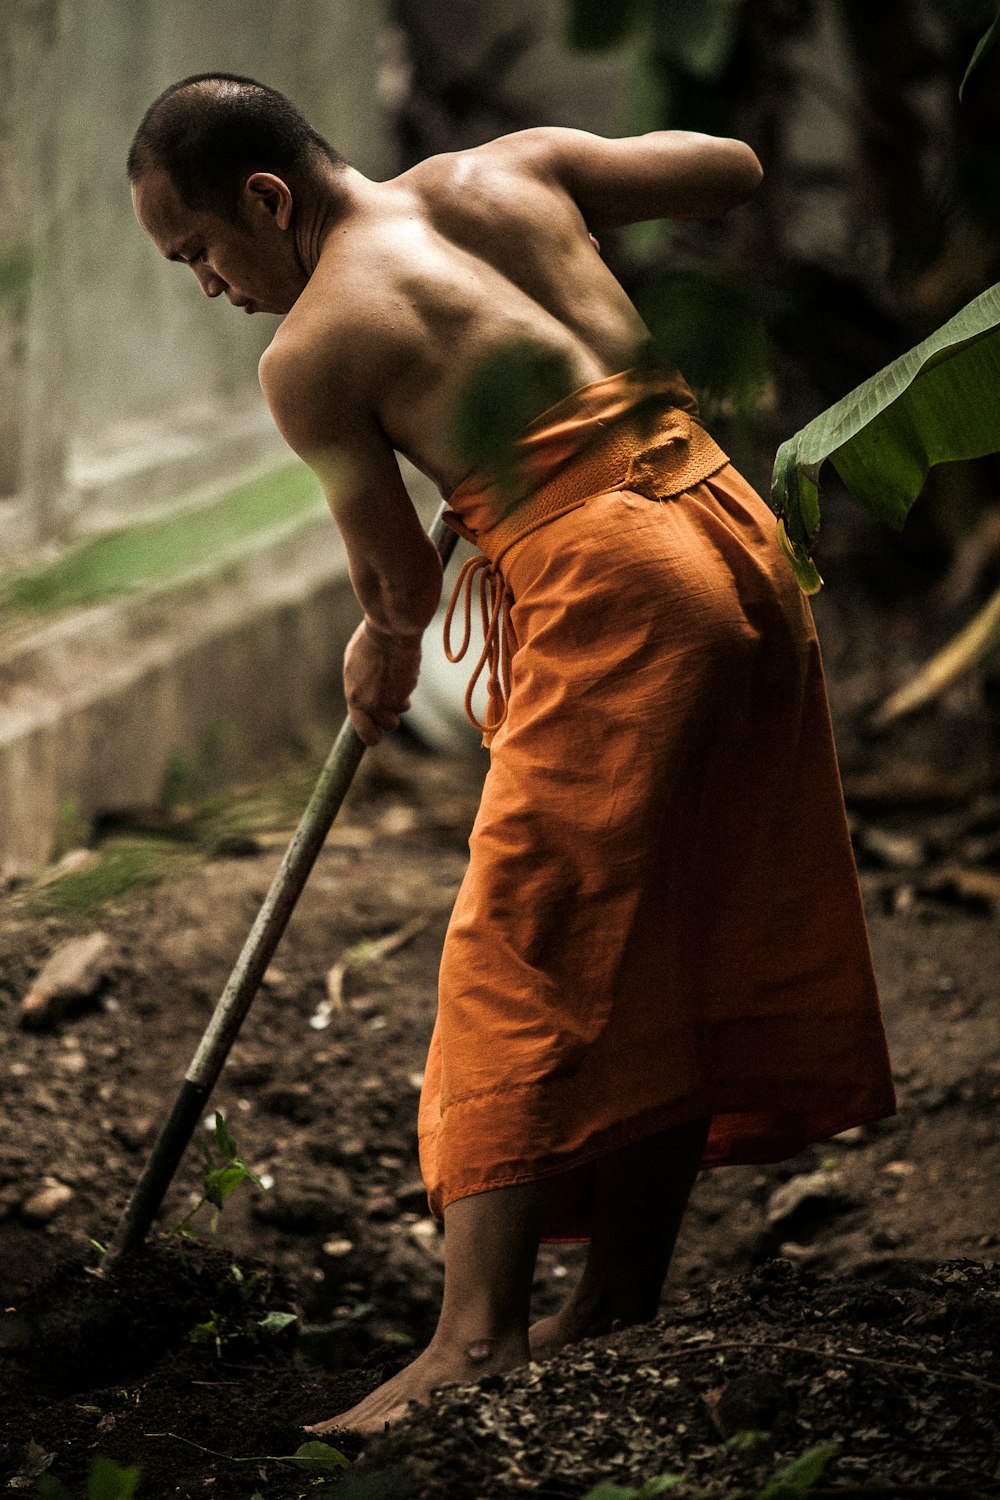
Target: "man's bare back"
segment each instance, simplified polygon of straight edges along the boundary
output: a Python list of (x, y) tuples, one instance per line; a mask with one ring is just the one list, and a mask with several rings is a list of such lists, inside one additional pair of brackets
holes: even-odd
[[(494, 352), (517, 343), (560, 357), (577, 386), (631, 365), (649, 335), (621, 287), (595, 251), (588, 230), (634, 217), (615, 197), (624, 186), (638, 200), (649, 185), (627, 178), (655, 171), (655, 163), (636, 162), (641, 142), (608, 142), (573, 131), (537, 129), (519, 133), (471, 150), (432, 158), (393, 180), (358, 191), (352, 210), (327, 237), (310, 281), (277, 335), (261, 369), (266, 391), (270, 365), (301, 360), (303, 343), (322, 351), (313, 372), (333, 408), (345, 397), (369, 410), (386, 440), (432, 477), (446, 496), (465, 476), (466, 465), (452, 443), (452, 414), (472, 375)], [(751, 154), (739, 145), (673, 133), (678, 216), (694, 216), (706, 207), (706, 180), (698, 181), (697, 156), (720, 157), (722, 145), (733, 148), (748, 184), (755, 180)], [(570, 191), (576, 176), (590, 202), (579, 203)], [(711, 188), (713, 160), (701, 169)], [(621, 178), (600, 181), (617, 167)], [(630, 163), (623, 147), (637, 147)]]
[(535, 166), (530, 140), (522, 135), (467, 152), (433, 158), (386, 185), (325, 242), (314, 276), (274, 340), (277, 354), (284, 340), (322, 339), (331, 351), (331, 382), (349, 387), (375, 414), (384, 436), (449, 494), (465, 476), (463, 461), (450, 442), (452, 413), (475, 371), (496, 351), (519, 342), (561, 357), (578, 386), (632, 364), (648, 335), (627, 297), (595, 251), (580, 210), (559, 182), (544, 177)]

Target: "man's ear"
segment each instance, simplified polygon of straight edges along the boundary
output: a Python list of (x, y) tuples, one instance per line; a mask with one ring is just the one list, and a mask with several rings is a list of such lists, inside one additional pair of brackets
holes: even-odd
[(294, 206), (292, 193), (286, 182), (275, 174), (264, 172), (256, 172), (247, 179), (244, 188), (245, 197), (249, 200), (247, 208), (264, 208), (272, 215), (279, 229), (286, 230), (290, 225)]

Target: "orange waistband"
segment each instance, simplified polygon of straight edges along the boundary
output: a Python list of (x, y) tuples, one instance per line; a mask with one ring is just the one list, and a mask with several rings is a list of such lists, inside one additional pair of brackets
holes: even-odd
[[(536, 530), (599, 495), (624, 488), (653, 500), (665, 500), (702, 482), (728, 462), (727, 457), (690, 411), (668, 403), (677, 378), (646, 370), (630, 371), (577, 392), (594, 408), (583, 423), (572, 414), (579, 403), (572, 396), (530, 427), (521, 447), (526, 469), (545, 466), (546, 451), (555, 458), (546, 475), (527, 494), (511, 503), (509, 483), (468, 480), (456, 491), (444, 520), (481, 551), (460, 569), (446, 614), (443, 644), (449, 661), (461, 661), (469, 647), (475, 583), (485, 643), (466, 689), (466, 715), (488, 742), (506, 720), (513, 650), (517, 644), (510, 612), (512, 596), (499, 565), (507, 554)], [(471, 705), (475, 687), (487, 667), (489, 705), (484, 723), (478, 720)], [(457, 606), (464, 600), (463, 640), (457, 650), (451, 647), (451, 628)], [(594, 398), (614, 395), (619, 405), (609, 421)], [(621, 409), (622, 385), (629, 380), (636, 394), (632, 405)], [(572, 424), (579, 446), (567, 454), (565, 432)], [(472, 525), (454, 508), (457, 501), (479, 525)]]

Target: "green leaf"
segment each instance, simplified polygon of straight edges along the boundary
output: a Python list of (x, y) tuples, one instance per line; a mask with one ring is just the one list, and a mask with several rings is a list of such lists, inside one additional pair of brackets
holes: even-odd
[(959, 101), (963, 100), (965, 88), (971, 76), (1000, 39), (1000, 7), (992, 23), (984, 35), (980, 38), (961, 82), (958, 93)]
[(567, 39), (571, 47), (583, 51), (594, 51), (610, 49), (620, 44), (628, 35), (636, 17), (637, 7), (636, 0), (570, 0), (568, 12)]
[(451, 431), (453, 447), (470, 472), (484, 473), (509, 486), (515, 485), (514, 446), (517, 437), (530, 422), (570, 393), (577, 385), (567, 360), (561, 355), (524, 341), (500, 348), (479, 365), (468, 380), (453, 413)]
[(809, 556), (819, 530), (819, 474), (828, 459), (858, 502), (873, 516), (899, 529), (922, 489), (930, 468), (939, 463), (975, 458), (1000, 451), (1000, 283), (985, 291), (933, 334), (827, 409), (780, 447), (773, 470), (771, 504), (783, 524), (788, 544), (804, 569), (811, 567)]
[(258, 1320), (257, 1325), (263, 1332), (271, 1334), (279, 1333), (297, 1321), (297, 1315), (293, 1313), (273, 1311), (266, 1314), (264, 1318)]
[(87, 1500), (131, 1500), (139, 1481), (140, 1471), (138, 1467), (125, 1468), (120, 1466), (108, 1457), (98, 1456), (93, 1461), (88, 1477)]
[(231, 1161), (238, 1156), (238, 1149), (221, 1112), (216, 1111), (215, 1117), (214, 1136), (218, 1148), (227, 1160)]
[(204, 1180), (205, 1197), (217, 1208), (221, 1209), (224, 1202), (246, 1178), (247, 1172), (244, 1167), (237, 1165), (229, 1165), (206, 1173)]
[(822, 1445), (806, 1451), (777, 1473), (758, 1491), (757, 1500), (797, 1500), (800, 1496), (805, 1500), (808, 1490), (815, 1485), (836, 1453), (836, 1449), (828, 1445)]
[(320, 1441), (314, 1440), (301, 1445), (291, 1457), (291, 1461), (299, 1467), (312, 1472), (327, 1472), (350, 1467), (350, 1462), (343, 1453), (330, 1445)]
[(638, 1488), (620, 1486), (610, 1482), (602, 1482), (588, 1492), (583, 1500), (649, 1500), (674, 1488), (682, 1482), (682, 1476), (664, 1475), (651, 1479)]

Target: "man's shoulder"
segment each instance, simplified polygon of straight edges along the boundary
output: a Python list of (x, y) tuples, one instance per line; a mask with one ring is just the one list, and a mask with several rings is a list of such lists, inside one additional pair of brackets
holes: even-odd
[(499, 136), (480, 144), (427, 158), (411, 170), (409, 175), (472, 171), (478, 165), (489, 166), (499, 164), (530, 170), (556, 158), (565, 147), (567, 140), (583, 133), (558, 126), (536, 126)]
[(302, 316), (309, 311), (296, 304), (260, 359), (258, 368), (261, 387), (276, 422), (297, 452), (306, 444), (317, 444), (337, 438), (343, 431), (356, 427), (372, 406), (363, 356), (364, 340), (350, 317)]

